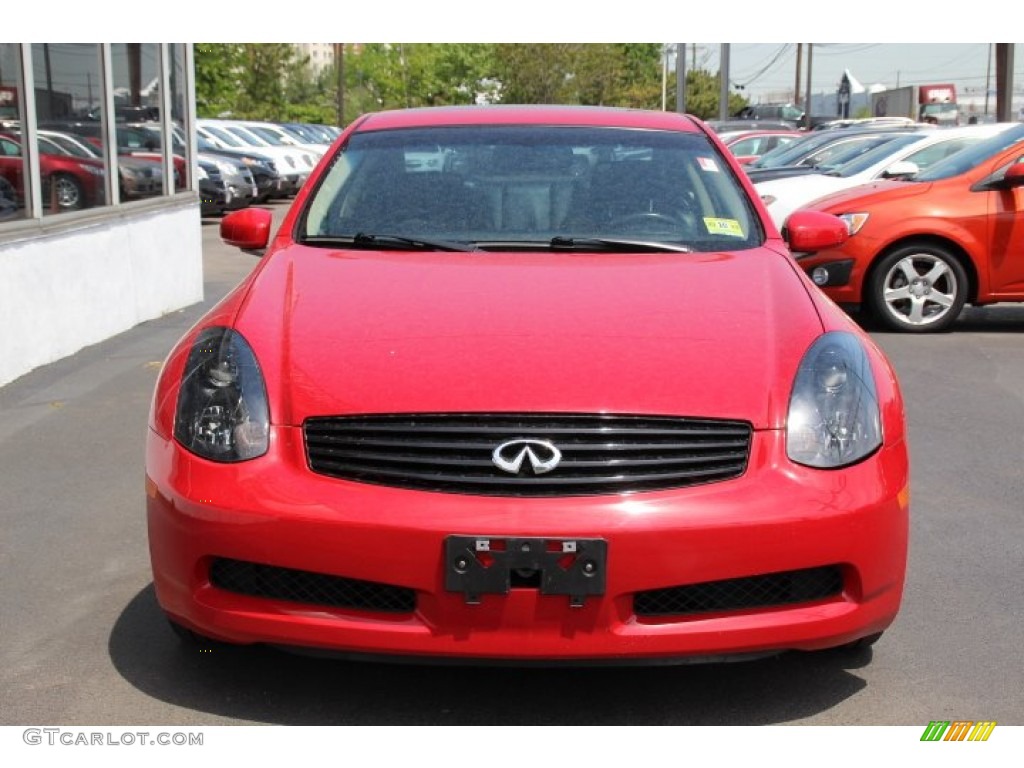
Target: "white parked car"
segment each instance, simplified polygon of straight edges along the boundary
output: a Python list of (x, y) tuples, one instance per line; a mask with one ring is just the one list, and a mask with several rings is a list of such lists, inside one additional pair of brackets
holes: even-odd
[(891, 140), (841, 164), (819, 166), (807, 174), (758, 182), (754, 185), (775, 224), (781, 228), (791, 213), (827, 195), (879, 179), (910, 177), (938, 161), (1016, 124), (1015, 123), (976, 125), (909, 133)]
[(311, 143), (306, 141), (301, 137), (274, 123), (266, 122), (245, 121), (241, 124), (262, 139), (275, 146), (293, 146), (304, 150), (315, 156), (317, 161), (324, 155), (331, 145), (324, 143)]
[(319, 159), (315, 154), (299, 147), (285, 144), (274, 144), (256, 134), (241, 121), (203, 119), (197, 121), (197, 133), (225, 147), (244, 148), (257, 151), (272, 158), (278, 171), (286, 181), (289, 193), (297, 191), (306, 180)]

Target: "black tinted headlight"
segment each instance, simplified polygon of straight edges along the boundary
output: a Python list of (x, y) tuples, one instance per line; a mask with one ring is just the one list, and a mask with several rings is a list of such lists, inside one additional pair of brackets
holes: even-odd
[(180, 389), (175, 417), (174, 436), (186, 449), (207, 459), (226, 462), (242, 461), (263, 455), (269, 448), (269, 416), (264, 380), (252, 349), (241, 335), (229, 328), (214, 327), (206, 329), (199, 334), (189, 354)]

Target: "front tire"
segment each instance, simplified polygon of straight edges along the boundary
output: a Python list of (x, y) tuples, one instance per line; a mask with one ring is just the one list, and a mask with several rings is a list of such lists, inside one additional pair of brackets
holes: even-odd
[(84, 190), (80, 182), (72, 176), (64, 173), (57, 173), (52, 176), (50, 182), (50, 193), (53, 202), (61, 212), (66, 211), (78, 210), (84, 207), (85, 203), (84, 196)]
[(945, 247), (932, 244), (912, 244), (897, 249), (886, 255), (878, 262), (869, 279), (865, 299), (874, 317), (891, 330), (918, 333), (934, 332), (946, 329), (957, 319), (966, 301), (969, 287), (966, 271), (958, 259)]

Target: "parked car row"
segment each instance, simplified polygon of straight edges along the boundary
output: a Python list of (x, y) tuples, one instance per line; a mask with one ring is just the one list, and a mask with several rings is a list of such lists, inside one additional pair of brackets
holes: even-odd
[[(257, 202), (294, 195), (340, 131), (329, 126), (293, 123), (279, 124), (244, 121), (202, 120), (197, 128), (199, 153), (196, 159), (196, 170), (202, 201), (202, 215), (215, 215)], [(105, 132), (100, 122), (92, 120), (41, 121), (38, 136), (44, 205), (52, 212), (73, 211), (105, 203), (105, 174), (102, 150)], [(165, 186), (162, 154), (163, 126), (156, 122), (125, 122), (115, 126), (120, 200), (129, 201), (163, 194)], [(13, 128), (0, 132), (0, 218), (12, 218), (24, 204), (24, 163), (20, 133)], [(185, 133), (176, 125), (172, 129), (173, 189), (184, 189), (188, 180)]]
[(777, 226), (787, 232), (794, 215), (812, 210), (837, 215), (848, 224), (849, 239), (836, 247), (796, 254), (799, 264), (828, 296), (847, 308), (860, 308), (890, 330), (921, 333), (945, 330), (956, 320), (964, 306), (1024, 301), (1024, 153), (1024, 124), (1005, 123), (946, 128), (911, 128), (871, 132), (843, 129), (813, 134), (744, 167)]
[(335, 137), (330, 129), (316, 130), (316, 126), (308, 127), (304, 133), (299, 128), (267, 122), (202, 119), (197, 122), (196, 129), (198, 137), (207, 151), (242, 153), (261, 160), (276, 172), (277, 177), (259, 196), (261, 200), (292, 196), (300, 189)]

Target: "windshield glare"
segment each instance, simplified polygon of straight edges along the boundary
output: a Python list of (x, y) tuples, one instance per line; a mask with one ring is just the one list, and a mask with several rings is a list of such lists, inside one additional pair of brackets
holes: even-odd
[(497, 247), (548, 243), (554, 238), (618, 238), (680, 244), (695, 250), (735, 250), (757, 246), (764, 238), (757, 217), (727, 163), (702, 134), (603, 128), (512, 126), (411, 129), (354, 134), (316, 191), (301, 221), (300, 237), (352, 238), (357, 234), (412, 236)]

